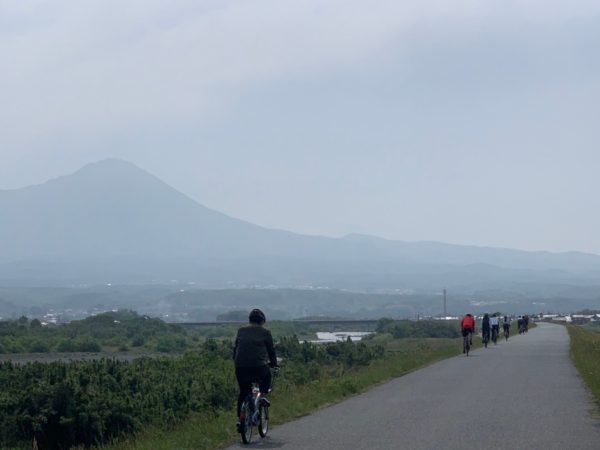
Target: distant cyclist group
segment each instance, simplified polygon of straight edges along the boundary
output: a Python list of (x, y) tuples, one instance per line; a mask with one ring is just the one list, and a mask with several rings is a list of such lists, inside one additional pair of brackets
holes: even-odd
[[(507, 315), (501, 316), (495, 313), (490, 317), (486, 312), (481, 319), (481, 333), (483, 346), (487, 348), (489, 342), (491, 341), (496, 345), (500, 331), (500, 320), (502, 320), (503, 335), (507, 342), (510, 335), (511, 317)], [(468, 356), (473, 343), (472, 337), (476, 331), (476, 322), (475, 317), (468, 312), (461, 321), (461, 333), (463, 337), (463, 353)], [(518, 316), (517, 322), (519, 334), (527, 333), (530, 319), (528, 315)]]

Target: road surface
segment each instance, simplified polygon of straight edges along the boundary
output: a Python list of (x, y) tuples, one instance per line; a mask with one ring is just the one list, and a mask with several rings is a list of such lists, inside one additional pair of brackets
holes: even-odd
[[(475, 351), (468, 358), (463, 356), (448, 359), (376, 387), (369, 391), (300, 419), (272, 429), (268, 437), (244, 448), (280, 448), (285, 450), (410, 449), (461, 450), (466, 448), (483, 449), (513, 449), (600, 450), (600, 420), (592, 416), (593, 405), (591, 395), (569, 360), (569, 338), (565, 327), (543, 323), (524, 336), (514, 336), (508, 342)], [(241, 444), (229, 448), (239, 449)]]

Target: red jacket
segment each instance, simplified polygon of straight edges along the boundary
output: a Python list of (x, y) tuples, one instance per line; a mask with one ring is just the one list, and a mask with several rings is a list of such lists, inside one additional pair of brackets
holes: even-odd
[(461, 329), (469, 329), (474, 330), (475, 328), (475, 321), (474, 317), (470, 316), (466, 316), (462, 319), (461, 324)]

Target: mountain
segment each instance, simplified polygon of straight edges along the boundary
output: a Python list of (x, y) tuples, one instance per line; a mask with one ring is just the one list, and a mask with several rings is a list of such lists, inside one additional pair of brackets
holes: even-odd
[(111, 159), (88, 165), (72, 175), (59, 178), (40, 185), (17, 190), (0, 192), (0, 207), (5, 213), (0, 223), (1, 261), (44, 260), (81, 260), (123, 257), (157, 257), (166, 258), (190, 255), (226, 254), (241, 243), (252, 243), (252, 239), (267, 233), (261, 228), (229, 217), (204, 207), (128, 162)]
[(337, 239), (296, 234), (287, 231), (267, 229), (223, 214), (205, 207), (129, 162), (111, 159), (88, 165), (75, 173), (34, 186), (0, 192), (0, 283), (95, 283), (113, 281), (142, 283), (187, 280), (210, 286), (273, 284), (281, 286), (319, 285), (355, 289), (398, 288), (423, 288), (448, 283), (457, 285), (516, 282), (571, 282), (600, 274), (600, 256), (573, 252), (569, 253), (527, 252), (515, 250), (453, 245), (433, 242), (402, 242), (361, 235), (352, 235)]

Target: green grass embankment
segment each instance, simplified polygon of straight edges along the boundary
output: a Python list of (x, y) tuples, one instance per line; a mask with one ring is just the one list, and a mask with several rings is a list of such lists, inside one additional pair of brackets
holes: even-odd
[[(275, 391), (271, 397), (272, 403), (271, 415), (273, 424), (279, 424), (307, 414), (315, 410), (366, 390), (372, 386), (442, 359), (457, 355), (461, 352), (461, 339), (388, 339), (386, 343), (386, 357), (372, 361), (369, 365), (330, 374), (304, 385), (288, 388), (284, 386), (277, 387), (277, 379), (275, 383)], [(240, 438), (235, 432), (235, 419), (233, 411), (224, 411), (214, 414), (196, 414), (187, 421), (171, 430), (149, 429), (133, 437), (103, 448), (107, 450), (187, 450), (216, 449), (235, 442)]]
[(571, 358), (574, 364), (589, 387), (600, 407), (600, 333), (589, 328), (573, 325), (568, 325), (567, 327), (571, 340)]

